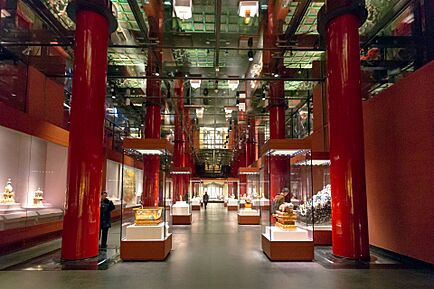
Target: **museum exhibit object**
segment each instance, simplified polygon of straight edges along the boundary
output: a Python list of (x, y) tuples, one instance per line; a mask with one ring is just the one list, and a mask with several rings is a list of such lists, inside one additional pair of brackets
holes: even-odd
[(260, 203), (260, 197), (259, 174), (259, 169), (255, 167), (243, 167), (239, 168), (239, 172), (240, 180), (242, 176), (246, 183), (239, 182), (240, 186), (245, 186), (238, 190), (244, 194), (239, 198), (239, 203), (237, 215), (239, 225), (260, 225), (261, 212)]
[[(141, 157), (158, 157), (159, 170), (156, 171), (156, 175), (148, 176), (144, 173), (143, 185), (144, 184), (141, 196), (139, 196), (140, 203), (122, 207), (121, 219), (120, 250), (121, 259), (125, 261), (139, 261), (164, 260), (168, 255), (172, 247), (172, 222), (170, 216), (170, 208), (165, 207), (166, 201), (165, 194), (159, 195), (158, 191), (165, 192), (166, 188), (171, 153), (173, 152), (173, 146), (165, 139), (140, 139), (128, 138), (123, 140), (123, 147), (125, 152), (129, 152), (133, 151), (140, 153)], [(124, 169), (121, 180), (122, 184), (122, 189), (121, 200), (128, 203), (129, 199), (136, 199), (135, 194), (136, 188), (134, 182), (135, 178), (130, 171)]]
[[(270, 140), (263, 146), (262, 157), (262, 166), (261, 171), (264, 175), (266, 183), (266, 190), (269, 191), (271, 203), (268, 211), (263, 211), (262, 226), (262, 249), (269, 259), (275, 261), (312, 261), (314, 257), (314, 249), (313, 234), (301, 226), (299, 222), (297, 213), (300, 207), (306, 204), (312, 197), (312, 193), (307, 187), (312, 181), (310, 169), (306, 171), (302, 182), (295, 178), (293, 174), (293, 163), (295, 157), (302, 156), (307, 160), (310, 160), (311, 152), (308, 148), (308, 144), (301, 142), (291, 142), (287, 140)], [(282, 167), (288, 167), (288, 170), (276, 170), (276, 165)], [(305, 221), (310, 217), (306, 216)]]

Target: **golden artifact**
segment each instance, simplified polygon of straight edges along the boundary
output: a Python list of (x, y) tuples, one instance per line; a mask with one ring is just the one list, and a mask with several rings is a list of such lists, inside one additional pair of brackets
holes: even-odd
[(9, 178), (5, 187), (4, 188), (3, 197), (0, 201), (0, 203), (7, 204), (14, 204), (15, 202), (14, 197), (14, 193), (13, 188), (11, 183), (11, 179)]
[(33, 204), (36, 206), (41, 206), (44, 204), (42, 203), (43, 197), (43, 191), (39, 188), (37, 188), (39, 189), (34, 192)]
[(251, 199), (250, 198), (246, 198), (245, 201), (245, 208), (247, 209), (251, 209), (252, 207)]
[(281, 205), (280, 204), (279, 208), (273, 216), (276, 218), (276, 226), (284, 230), (295, 230), (296, 228), (296, 224), (295, 224), (297, 217), (293, 210), (293, 205), (290, 203), (285, 203)]
[(155, 208), (134, 208), (135, 220), (135, 224), (138, 225), (157, 225), (161, 223), (162, 221), (162, 216), (163, 208), (161, 207), (157, 207)]

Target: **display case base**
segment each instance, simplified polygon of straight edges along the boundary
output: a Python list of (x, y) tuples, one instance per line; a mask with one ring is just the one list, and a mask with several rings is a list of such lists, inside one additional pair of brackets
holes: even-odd
[(270, 210), (270, 206), (269, 205), (265, 205), (260, 207), (262, 208), (260, 209), (268, 211)]
[(192, 215), (191, 213), (188, 215), (172, 215), (172, 224), (175, 225), (191, 225), (192, 221)]
[(271, 261), (312, 261), (314, 258), (314, 245), (313, 241), (270, 241), (268, 237), (263, 234), (262, 237), (262, 249), (263, 251)]
[(314, 234), (314, 244), (316, 245), (323, 246), (327, 246), (332, 245), (332, 231), (330, 230), (319, 230), (315, 229)]
[(238, 214), (238, 224), (241, 225), (259, 225), (260, 223), (260, 215), (242, 215)]
[(232, 206), (228, 205), (227, 208), (228, 211), (237, 211), (238, 209), (238, 205), (236, 206)]
[(172, 247), (172, 234), (169, 234), (165, 239), (159, 240), (137, 240), (131, 241), (125, 240), (121, 240), (120, 251), (120, 256), (123, 261), (162, 261), (166, 259), (169, 254)]
[(192, 210), (200, 210), (201, 206), (199, 205), (192, 205)]

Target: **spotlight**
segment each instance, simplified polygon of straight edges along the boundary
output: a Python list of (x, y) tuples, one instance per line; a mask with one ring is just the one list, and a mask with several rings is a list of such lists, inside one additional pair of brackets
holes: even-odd
[(248, 59), (251, 63), (254, 59), (254, 57), (253, 52), (254, 51), (250, 50), (248, 52)]

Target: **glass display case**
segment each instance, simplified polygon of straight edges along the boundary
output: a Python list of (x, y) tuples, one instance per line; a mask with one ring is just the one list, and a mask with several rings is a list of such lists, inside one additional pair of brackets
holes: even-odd
[(192, 219), (191, 200), (190, 195), (191, 189), (190, 184), (191, 168), (172, 168), (171, 173), (172, 178), (173, 182), (173, 196), (171, 209), (171, 213), (172, 221), (173, 225), (189, 225), (192, 223)]
[(229, 178), (225, 180), (225, 186), (227, 190), (224, 195), (224, 205), (227, 209), (229, 211), (237, 211), (239, 206), (239, 179), (237, 178)]
[[(297, 212), (298, 221), (302, 227), (306, 229), (312, 234), (313, 229), (315, 231), (314, 238), (315, 245), (331, 245), (332, 232), (331, 221), (331, 196), (330, 173), (330, 165), (329, 154), (326, 152), (312, 152), (311, 157), (307, 159), (302, 155), (295, 157), (292, 162), (292, 169), (294, 180), (290, 185), (296, 191), (312, 191), (314, 195), (310, 198), (304, 199)], [(309, 181), (311, 175), (312, 182)]]
[(192, 210), (200, 210), (202, 204), (203, 194), (204, 193), (203, 188), (203, 183), (201, 179), (193, 179), (192, 178), (190, 188), (191, 186), (191, 206)]
[(60, 236), (62, 230), (63, 210), (65, 200), (67, 171), (67, 147), (60, 145), (10, 129), (0, 126), (0, 236), (0, 254), (9, 252), (29, 245), (42, 236)]
[(239, 188), (240, 194), (243, 194), (239, 197), (238, 208), (238, 225), (260, 225), (260, 214), (261, 216), (260, 202), (259, 169), (255, 167), (243, 167), (239, 169), (239, 178), (240, 176)]
[[(122, 208), (121, 218), (120, 247), (121, 260), (145, 261), (154, 260), (164, 260), (168, 255), (172, 246), (172, 221), (170, 217), (171, 207), (166, 207), (167, 177), (169, 173), (170, 157), (174, 147), (165, 139), (124, 139), (123, 144), (124, 150), (122, 174), (121, 175), (121, 199), (125, 204)], [(140, 164), (147, 169), (143, 171), (143, 179), (141, 183), (136, 183), (136, 176), (130, 168), (134, 166), (140, 166)], [(132, 159), (128, 154), (132, 151), (142, 153), (142, 159)], [(142, 188), (138, 188), (140, 184)]]
[[(311, 158), (311, 152), (306, 143), (290, 140), (269, 140), (264, 146), (262, 156), (262, 167), (261, 171), (263, 175), (264, 185), (269, 194), (271, 202), (268, 210), (264, 211), (264, 215), (261, 219), (262, 225), (262, 249), (269, 258), (274, 261), (312, 261), (314, 257), (314, 251), (313, 232), (306, 229), (299, 219), (300, 212), (300, 208), (307, 205), (308, 200), (312, 199), (312, 191), (308, 188), (312, 182), (312, 178), (309, 161)], [(302, 157), (307, 161), (306, 165), (306, 169), (303, 176), (299, 176), (296, 171), (299, 166), (295, 166), (295, 159)], [(308, 221), (309, 216), (305, 216), (304, 221)]]

